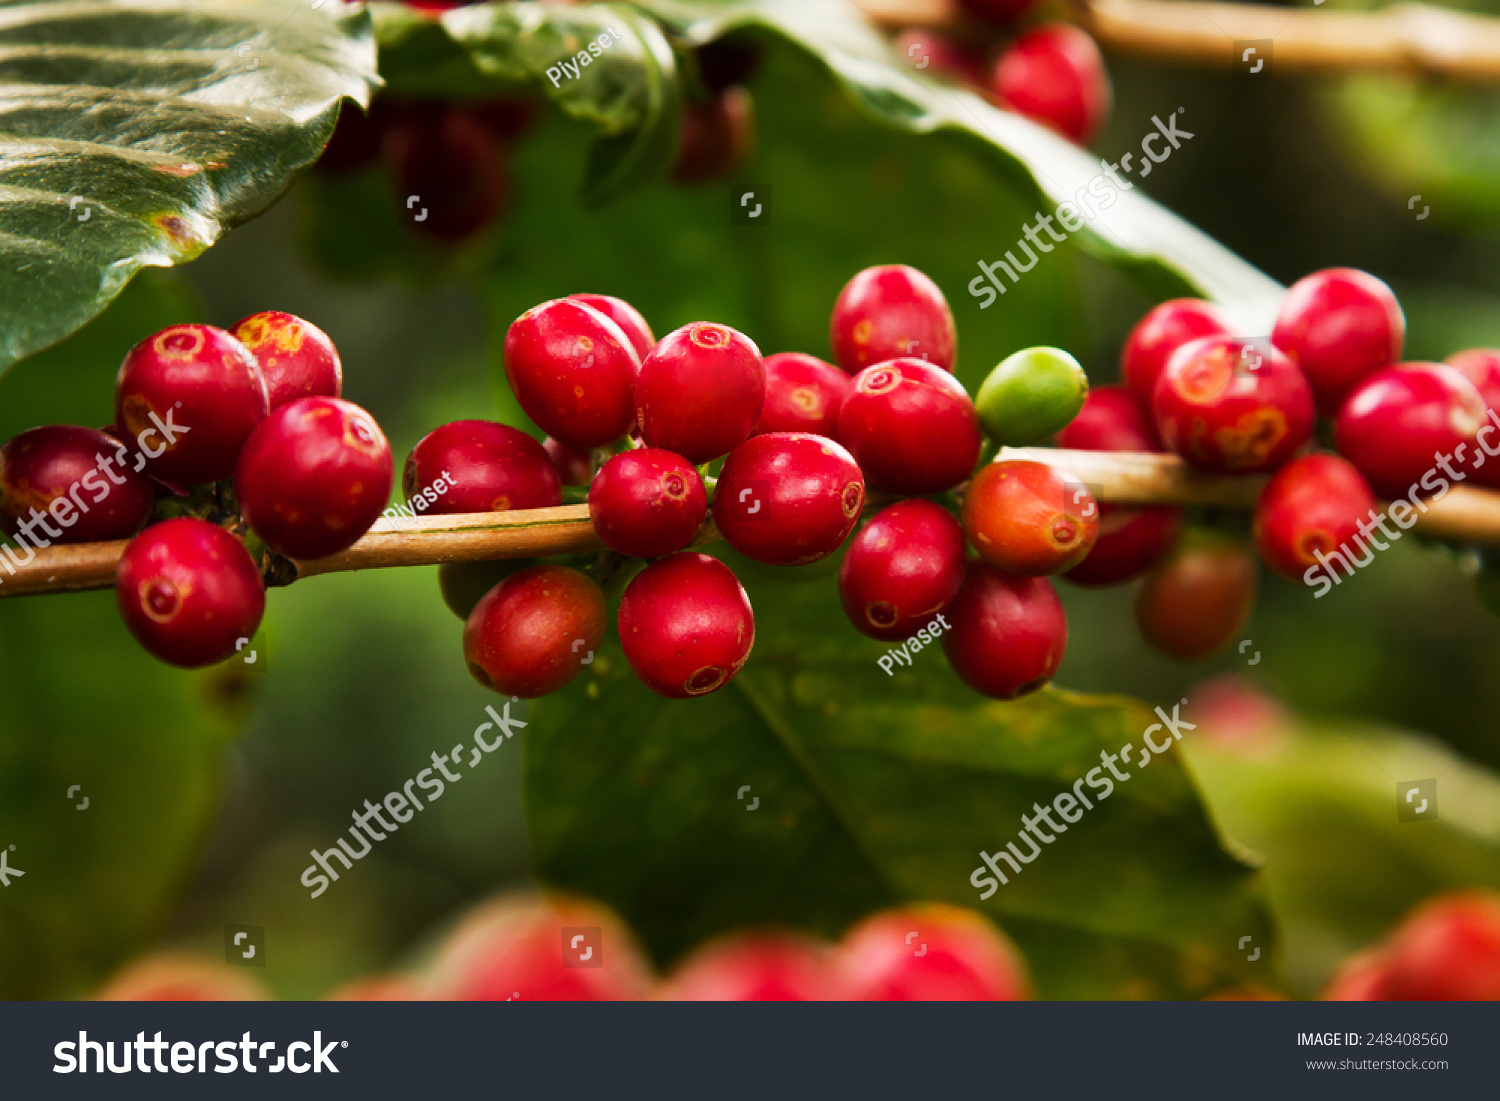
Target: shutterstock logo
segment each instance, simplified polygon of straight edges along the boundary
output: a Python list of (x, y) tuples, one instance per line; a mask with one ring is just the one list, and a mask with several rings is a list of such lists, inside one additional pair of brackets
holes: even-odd
[(163, 1040), (161, 1031), (155, 1032), (153, 1040), (146, 1040), (144, 1031), (138, 1032), (134, 1041), (120, 1041), (121, 1059), (118, 1066), (115, 1059), (116, 1042), (89, 1040), (87, 1031), (79, 1031), (77, 1040), (56, 1043), (54, 1073), (63, 1074), (96, 1072), (122, 1074), (137, 1070), (141, 1073), (208, 1073), (210, 1056), (214, 1057), (213, 1073), (230, 1074), (242, 1069), (249, 1074), (263, 1070), (273, 1074), (288, 1070), (294, 1073), (340, 1073), (330, 1056), (335, 1048), (348, 1048), (348, 1040), (323, 1043), (321, 1031), (314, 1031), (312, 1041), (294, 1041), (286, 1046), (285, 1055), (275, 1055), (277, 1041), (256, 1042), (248, 1030), (237, 1040), (193, 1042)]

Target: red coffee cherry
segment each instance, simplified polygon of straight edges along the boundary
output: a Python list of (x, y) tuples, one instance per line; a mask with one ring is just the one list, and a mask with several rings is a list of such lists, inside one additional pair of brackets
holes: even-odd
[(1405, 318), (1394, 294), (1384, 282), (1365, 272), (1344, 267), (1316, 272), (1301, 279), (1288, 290), (1273, 329), (1272, 342), (1302, 370), (1312, 388), (1320, 413), (1335, 415), (1350, 391), (1364, 378), (1399, 361), (1405, 338)]
[(543, 439), (543, 447), (554, 467), (562, 486), (587, 486), (593, 478), (593, 450), (573, 448), (551, 437)]
[[(1175, 541), (1181, 528), (1181, 509), (1170, 506), (1131, 507), (1100, 502), (1097, 541), (1082, 562), (1063, 574), (1069, 582), (1086, 587), (1103, 587), (1121, 583), (1150, 568), (1165, 555)], [(1080, 450), (1161, 451), (1154, 424), (1142, 409), (1133, 392), (1125, 386), (1111, 385), (1091, 388), (1077, 417), (1057, 435), (1057, 447)]]
[(54, 425), (35, 428), (17, 435), (0, 448), (0, 529), (20, 542), (21, 548), (122, 539), (136, 533), (149, 516), (156, 496), (150, 480), (132, 469), (124, 448), (105, 432), (81, 426)]
[(818, 1001), (847, 1000), (851, 992), (829, 946), (792, 933), (741, 933), (713, 941), (695, 950), (663, 984), (656, 996), (658, 1000), (681, 1001)]
[(506, 425), (482, 420), (463, 420), (442, 425), (420, 439), (405, 462), (401, 491), (414, 512), (458, 514), (552, 507), (562, 504), (558, 470), (542, 445), (522, 431)]
[(603, 464), (589, 487), (589, 512), (596, 531), (609, 548), (622, 555), (653, 559), (677, 551), (690, 544), (703, 522), (708, 506), (706, 491), (697, 470), (678, 454), (654, 448), (642, 448), (615, 455)]
[(1390, 1000), (1417, 1001), (1492, 1001), (1500, 999), (1500, 897), (1493, 892), (1476, 890), (1443, 895), (1427, 901), (1408, 917), (1393, 935), (1388, 950), (1388, 967), (1383, 993)]
[(736, 447), (726, 460), (717, 483), (714, 506), (715, 525), (728, 543), (746, 556), (763, 563), (786, 566), (810, 563), (838, 550), (855, 526), (864, 503), (865, 485), (859, 468), (844, 447), (825, 437), (795, 433), (774, 433), (753, 437)]
[(621, 600), (617, 628), (625, 655), (636, 676), (651, 690), (669, 698), (680, 699), (714, 692), (733, 680), (747, 659), (754, 643), (754, 620), (749, 598), (730, 569), (718, 560), (695, 552), (681, 552), (655, 561), (630, 581)]
[[(1487, 408), (1488, 421), (1500, 428), (1500, 349), (1471, 349), (1454, 353), (1445, 360), (1445, 364), (1454, 368), (1476, 387)], [(1485, 461), (1479, 466), (1471, 468), (1471, 475), (1477, 483), (1490, 488), (1500, 489), (1500, 457), (1485, 451)], [(1480, 429), (1478, 443), (1482, 446), (1496, 434), (1493, 427), (1488, 433)]]
[(450, 104), (409, 102), (393, 105), (392, 116), (383, 139), (382, 153), (393, 175), (400, 204), (398, 217), (422, 233), (448, 243), (460, 242), (498, 219), (509, 199), (510, 186), (500, 145), (486, 123), (469, 109)]
[(837, 440), (837, 422), (842, 401), (851, 387), (850, 377), (837, 368), (812, 356), (799, 353), (779, 353), (765, 358), (766, 382), (766, 399), (753, 434), (780, 432), (811, 433)]
[(1276, 469), (1291, 459), (1310, 438), (1316, 421), (1312, 394), (1302, 373), (1275, 347), (1230, 337), (1207, 337), (1177, 349), (1158, 380), (1153, 408), (1162, 442), (1196, 467), (1220, 473), (1245, 474)]
[(839, 586), (842, 604), (853, 626), (868, 637), (896, 642), (913, 636), (951, 603), (961, 584), (967, 560), (963, 530), (956, 519), (940, 506), (923, 499), (910, 499), (885, 507), (856, 535), (840, 565)]
[(1135, 597), (1136, 622), (1147, 642), (1166, 655), (1182, 661), (1194, 661), (1208, 656), (1229, 644), (1240, 633), (1254, 605), (1258, 582), (1255, 560), (1240, 540), (1212, 533), (1194, 531), (1182, 539), (1171, 555), (1148, 576)]
[(1342, 548), (1357, 547), (1362, 523), (1367, 530), (1376, 526), (1376, 498), (1353, 464), (1337, 456), (1319, 453), (1298, 458), (1277, 472), (1262, 491), (1254, 515), (1254, 538), (1262, 560), (1275, 573), (1288, 580), (1302, 581), (1307, 570), (1322, 567), (1314, 552), (1327, 556)]
[(870, 367), (857, 374), (839, 412), (838, 438), (855, 458), (872, 488), (910, 495), (936, 493), (952, 488), (967, 479), (979, 457), (981, 438), (977, 414), (963, 386), (947, 371), (918, 359), (898, 358)]
[(920, 270), (904, 265), (885, 265), (864, 269), (853, 277), (840, 292), (831, 316), (830, 337), (836, 364), (851, 376), (866, 368), (899, 357), (911, 357), (951, 371), (956, 358), (957, 332), (949, 306), (937, 285)]
[(168, 327), (138, 343), (126, 355), (116, 378), (115, 404), (116, 430), (129, 447), (144, 453), (145, 472), (164, 481), (185, 485), (216, 481), (231, 476), (241, 446), (270, 410), (266, 386), (255, 358), (234, 336), (213, 326), (190, 324)]
[(911, 1001), (1028, 1000), (1031, 992), (1025, 965), (1017, 949), (992, 923), (973, 911), (936, 902), (886, 910), (867, 917), (846, 934), (837, 951), (856, 1000)]
[(366, 167), (379, 158), (385, 131), (390, 119), (390, 104), (388, 100), (378, 99), (365, 111), (347, 100), (343, 103), (334, 131), (314, 167), (316, 172), (333, 175), (342, 174)]
[(633, 424), (636, 381), (641, 363), (626, 333), (604, 314), (572, 298), (546, 302), (522, 314), (507, 330), (503, 355), (506, 377), (515, 397), (528, 416), (548, 434), (571, 447), (583, 449), (608, 445), (625, 434)]
[(982, 560), (969, 563), (962, 587), (946, 614), (952, 625), (942, 636), (942, 646), (954, 671), (972, 690), (997, 699), (1013, 699), (1041, 688), (1054, 676), (1066, 652), (1068, 632), (1064, 609), (1048, 579), (1038, 577), (1026, 578), (1008, 574)]
[(336, 349), (324, 332), (309, 322), (285, 312), (264, 311), (241, 319), (230, 332), (255, 356), (267, 387), (270, 408), (274, 409), (302, 397), (317, 396), (340, 397), (342, 385), (341, 363)]
[(1087, 33), (1072, 24), (1055, 23), (1036, 28), (1020, 35), (999, 58), (993, 74), (993, 86), (999, 105), (1049, 127), (1078, 144), (1088, 144), (1109, 113), (1112, 101), (1111, 83), (1098, 47)]
[(1046, 464), (1023, 460), (989, 463), (972, 478), (963, 500), (963, 529), (981, 556), (996, 567), (1018, 576), (1042, 576), (1061, 572), (1079, 564), (1094, 546), (1099, 526), (1098, 507), (1090, 491), (1077, 479)]
[(503, 695), (532, 699), (555, 692), (573, 680), (600, 646), (605, 636), (606, 609), (603, 595), (597, 584), (576, 570), (554, 565), (538, 565), (513, 574), (491, 589), (473, 609), (464, 627), (463, 648), (469, 670), (478, 683)]
[[(1138, 322), (1125, 341), (1121, 354), (1121, 377), (1145, 410), (1152, 410), (1157, 380), (1174, 352), (1184, 345), (1205, 337), (1230, 335), (1233, 327), (1231, 319), (1220, 307), (1206, 300), (1183, 298), (1165, 301), (1152, 309)], [(1151, 436), (1157, 436), (1153, 425)]]
[(272, 549), (291, 558), (310, 559), (325, 557), (351, 546), (370, 528), (387, 504), (393, 480), (393, 462), (388, 442), (373, 418), (360, 407), (339, 398), (303, 398), (275, 410), (246, 442), (235, 469), (235, 489), (244, 518)]
[(1339, 452), (1359, 469), (1377, 495), (1387, 499), (1438, 494), (1444, 483), (1457, 481), (1437, 460), (1448, 459), (1450, 470), (1462, 475), (1472, 460), (1476, 434), (1485, 422), (1486, 410), (1483, 398), (1470, 382), (1452, 367), (1430, 363), (1408, 363), (1376, 372), (1351, 392), (1337, 418), (1335, 436)]
[(672, 179), (681, 183), (699, 183), (724, 178), (733, 172), (748, 152), (754, 140), (754, 102), (749, 92), (743, 87), (735, 86), (716, 92), (706, 101), (687, 105), (682, 114), (679, 151), (670, 174)]
[(181, 518), (155, 524), (129, 542), (118, 564), (115, 581), (116, 600), (124, 623), (143, 648), (162, 661), (187, 669), (218, 663), (234, 654), (238, 640), (252, 638), (264, 614), (265, 596), (261, 578), (246, 548), (228, 532), (201, 519)]
[(676, 452), (697, 466), (724, 455), (750, 435), (764, 405), (766, 386), (765, 365), (755, 344), (746, 336), (726, 326), (701, 321), (681, 327), (664, 337), (643, 361), (634, 399), (642, 439), (650, 446)]
[(575, 294), (567, 297), (586, 304), (613, 320), (628, 337), (633, 348), (643, 361), (656, 344), (655, 337), (644, 318), (633, 306), (621, 299), (606, 295), (592, 294)]

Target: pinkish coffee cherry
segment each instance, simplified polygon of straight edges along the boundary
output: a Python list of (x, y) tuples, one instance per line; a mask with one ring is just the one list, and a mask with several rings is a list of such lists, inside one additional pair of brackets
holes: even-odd
[(606, 608), (602, 592), (594, 582), (576, 570), (554, 565), (540, 565), (517, 572), (499, 583), (476, 604), (464, 627), (463, 648), (470, 672), (480, 684), (499, 693), (529, 699), (547, 695), (564, 687), (581, 672), (605, 638)]
[(532, 308), (511, 324), (506, 335), (503, 354), (506, 378), (522, 410), (549, 435), (570, 446), (582, 449), (605, 446), (625, 435), (633, 423), (636, 380), (641, 363), (626, 333), (606, 315), (575, 299), (557, 299)]
[(145, 473), (178, 485), (205, 483), (231, 477), (240, 448), (270, 410), (267, 389), (257, 361), (239, 340), (222, 330), (207, 325), (191, 324), (169, 327), (141, 341), (127, 353), (116, 377), (115, 426), (123, 442), (144, 454)]
[(243, 318), (231, 331), (255, 357), (267, 387), (270, 408), (274, 409), (299, 398), (313, 396), (340, 397), (342, 387), (342, 370), (339, 356), (331, 340), (316, 326), (291, 314), (278, 311), (265, 311)]
[(944, 615), (952, 626), (941, 636), (944, 651), (957, 675), (976, 692), (998, 699), (1012, 699), (1039, 689), (1056, 673), (1066, 650), (1068, 634), (1065, 612), (1050, 582), (1044, 577), (1023, 578), (1008, 574), (983, 561), (970, 562), (961, 590)]
[(854, 276), (840, 293), (832, 312), (830, 337), (836, 363), (851, 376), (868, 367), (899, 357), (912, 357), (951, 371), (956, 358), (956, 330), (950, 309), (939, 287), (926, 274), (906, 265), (885, 265), (865, 269)]
[(635, 396), (638, 423), (642, 438), (648, 446), (676, 452), (697, 466), (724, 455), (751, 434), (765, 401), (766, 381), (765, 367), (757, 346), (747, 337), (727, 326), (699, 321), (679, 328), (661, 339), (642, 365)]
[(1001, 55), (994, 70), (993, 87), (999, 105), (1049, 127), (1077, 144), (1088, 144), (1108, 115), (1113, 101), (1109, 77), (1096, 43), (1086, 32), (1071, 24), (1055, 23), (1031, 29), (1020, 35)]
[(707, 494), (697, 470), (678, 454), (654, 448), (640, 448), (613, 456), (600, 469), (589, 488), (589, 515), (598, 534), (610, 549), (623, 555), (652, 559), (687, 547), (697, 533), (707, 513)]
[(850, 377), (837, 368), (812, 356), (799, 353), (779, 353), (765, 358), (766, 378), (766, 400), (753, 433), (792, 432), (811, 433), (837, 440), (837, 422), (842, 401), (851, 387)]
[(1230, 337), (1206, 337), (1176, 350), (1158, 380), (1153, 406), (1158, 431), (1164, 444), (1196, 467), (1218, 473), (1245, 474), (1273, 470), (1289, 461), (1311, 438), (1315, 420), (1313, 397), (1303, 373), (1273, 346)]
[(575, 294), (567, 297), (586, 304), (613, 320), (627, 336), (638, 356), (643, 360), (655, 346), (656, 340), (646, 320), (634, 307), (624, 300), (607, 295), (591, 294)]
[(782, 566), (807, 564), (837, 551), (854, 527), (864, 502), (865, 484), (859, 468), (844, 447), (825, 437), (794, 433), (774, 433), (750, 438), (731, 452), (723, 467), (715, 490), (714, 519), (720, 533), (734, 548), (755, 561)]
[(102, 431), (81, 426), (53, 425), (31, 429), (16, 436), (0, 448), (0, 529), (31, 547), (123, 539), (137, 532), (150, 514), (156, 495), (149, 478), (131, 469), (133, 464), (117, 441)]
[(273, 550), (293, 558), (316, 559), (347, 549), (368, 530), (388, 503), (393, 477), (392, 457), (387, 440), (374, 420), (364, 409), (340, 398), (303, 398), (275, 410), (245, 444), (235, 471), (235, 488), (244, 518)]
[(184, 518), (157, 523), (133, 539), (126, 548), (116, 569), (115, 588), (117, 603), (126, 626), (143, 648), (162, 661), (188, 669), (218, 663), (234, 654), (239, 640), (253, 637), (265, 609), (264, 587), (254, 563), (243, 545), (225, 530), (200, 519)]
[(1457, 474), (1465, 474), (1472, 460), (1476, 433), (1486, 422), (1486, 407), (1479, 391), (1455, 369), (1444, 365), (1418, 362), (1387, 368), (1368, 377), (1350, 393), (1337, 417), (1335, 434), (1338, 451), (1356, 466), (1378, 496), (1388, 498), (1437, 495), (1445, 482), (1457, 481), (1440, 466), (1439, 459), (1445, 457)]
[(839, 592), (845, 612), (856, 629), (867, 636), (885, 641), (905, 640), (926, 626), (953, 601), (963, 580), (966, 563), (965, 535), (958, 521), (943, 508), (922, 498), (897, 502), (879, 511), (854, 538), (839, 567)]
[(1399, 361), (1405, 338), (1405, 318), (1393, 292), (1384, 282), (1365, 272), (1344, 267), (1315, 272), (1291, 286), (1282, 305), (1272, 335), (1272, 342), (1300, 368), (1308, 380), (1321, 413), (1334, 416), (1351, 390), (1364, 378)]
[(941, 903), (909, 904), (870, 915), (845, 934), (838, 951), (839, 960), (854, 989), (853, 996), (859, 1000), (894, 1001), (1009, 1001), (1029, 999), (1031, 987), (1023, 957), (1009, 939), (987, 919), (973, 911)]
[[(1151, 310), (1135, 325), (1122, 347), (1120, 365), (1122, 379), (1147, 413), (1152, 409), (1157, 380), (1174, 352), (1184, 345), (1207, 336), (1229, 336), (1233, 329), (1232, 321), (1224, 310), (1212, 302), (1200, 299), (1182, 298), (1162, 302)], [(1153, 424), (1151, 436), (1157, 435)]]
[(1375, 496), (1354, 465), (1341, 457), (1325, 454), (1312, 454), (1298, 458), (1277, 472), (1262, 490), (1254, 513), (1253, 528), (1255, 542), (1263, 562), (1275, 573), (1288, 580), (1303, 582), (1305, 572), (1322, 568), (1318, 553), (1325, 559), (1344, 548), (1351, 554), (1360, 543), (1361, 524), (1371, 527), (1378, 518)]
[(871, 488), (908, 495), (930, 494), (953, 488), (968, 477), (978, 459), (981, 445), (979, 422), (972, 402), (960, 382), (948, 371), (918, 359), (898, 358), (864, 369), (855, 378), (840, 410), (838, 438), (856, 459)]
[(754, 618), (748, 597), (731, 570), (718, 560), (696, 552), (681, 552), (655, 561), (630, 581), (621, 600), (617, 628), (625, 655), (635, 675), (652, 691), (669, 698), (682, 699), (706, 694), (724, 687), (742, 668), (754, 645)]
[(556, 468), (541, 443), (516, 428), (484, 420), (462, 420), (439, 426), (420, 440), (409, 455), (403, 471), (402, 492), (414, 513), (459, 514), (553, 507), (561, 504), (561, 491)]

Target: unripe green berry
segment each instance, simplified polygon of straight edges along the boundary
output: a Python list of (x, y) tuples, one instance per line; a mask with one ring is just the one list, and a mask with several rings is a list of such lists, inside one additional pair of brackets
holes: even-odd
[(975, 404), (983, 430), (993, 443), (1005, 446), (1030, 446), (1044, 443), (1073, 420), (1081, 408), (1088, 391), (1087, 376), (1078, 361), (1067, 352), (1054, 347), (1038, 346), (1017, 351), (1003, 360), (989, 375), (979, 389)]

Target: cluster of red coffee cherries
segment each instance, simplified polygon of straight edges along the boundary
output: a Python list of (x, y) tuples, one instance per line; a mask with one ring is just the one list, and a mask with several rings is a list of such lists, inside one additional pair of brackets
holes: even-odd
[(49, 545), (130, 539), (118, 564), (114, 589), (127, 627), (146, 650), (165, 662), (191, 668), (223, 661), (245, 645), (260, 624), (266, 602), (259, 557), (267, 550), (293, 558), (319, 558), (345, 549), (366, 532), (385, 506), (393, 478), (390, 448), (372, 416), (341, 397), (342, 373), (337, 350), (321, 330), (294, 315), (272, 311), (250, 315), (229, 331), (202, 324), (176, 325), (153, 334), (128, 351), (116, 377), (114, 423), (101, 429), (69, 425), (44, 426), (23, 432), (0, 448), (0, 523), (20, 548), (7, 553), (23, 563)]

